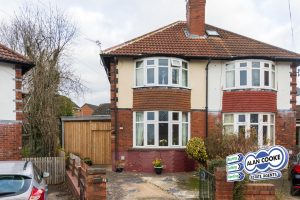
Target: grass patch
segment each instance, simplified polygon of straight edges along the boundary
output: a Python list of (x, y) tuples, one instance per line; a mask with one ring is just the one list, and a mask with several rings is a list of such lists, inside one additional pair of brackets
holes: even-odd
[(188, 179), (183, 180), (178, 183), (178, 185), (181, 189), (190, 190), (199, 190), (199, 177), (197, 176), (191, 176), (193, 177), (189, 177)]

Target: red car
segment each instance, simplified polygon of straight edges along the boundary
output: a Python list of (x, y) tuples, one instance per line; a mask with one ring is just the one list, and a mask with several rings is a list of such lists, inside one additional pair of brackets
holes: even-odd
[(289, 176), (289, 180), (291, 180), (291, 185), (290, 192), (293, 197), (300, 189), (300, 153), (293, 159), (291, 159), (291, 163), (289, 167), (290, 171)]

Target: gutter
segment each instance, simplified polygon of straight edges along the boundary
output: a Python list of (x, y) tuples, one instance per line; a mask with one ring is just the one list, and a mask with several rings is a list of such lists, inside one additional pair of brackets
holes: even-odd
[(206, 71), (206, 99), (205, 114), (205, 123), (206, 121), (205, 130), (205, 135), (207, 139), (208, 136), (208, 79), (209, 81), (208, 76), (209, 64), (211, 63), (212, 59), (213, 58), (209, 58), (209, 60), (207, 64), (205, 69)]
[(300, 62), (300, 54), (299, 57), (290, 57), (292, 58), (286, 57), (266, 56), (242, 56), (238, 55), (226, 56), (191, 56), (182, 54), (178, 54), (158, 53), (142, 53), (140, 54), (103, 54), (99, 55), (104, 59), (107, 58), (111, 58), (116, 56), (121, 57), (130, 57), (136, 59), (148, 57), (153, 57), (162, 56), (171, 57), (175, 57), (187, 60), (194, 59), (204, 60), (208, 60), (212, 58), (215, 60), (233, 61), (234, 60), (253, 59), (259, 59), (275, 61), (290, 62)]

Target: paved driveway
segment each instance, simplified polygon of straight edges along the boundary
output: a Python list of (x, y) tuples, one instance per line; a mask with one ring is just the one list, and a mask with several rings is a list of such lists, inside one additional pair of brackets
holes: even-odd
[(158, 175), (152, 174), (136, 173), (124, 172), (122, 173), (108, 172), (107, 199), (110, 200), (140, 200), (153, 199), (151, 200), (160, 199), (168, 200), (179, 199), (197, 199), (198, 194), (197, 191), (188, 191), (179, 187), (177, 183), (183, 177), (187, 177), (191, 176), (191, 173), (171, 174)]
[(67, 185), (64, 183), (65, 184), (53, 185), (49, 185), (48, 200), (75, 200), (75, 198), (73, 198), (69, 189)]

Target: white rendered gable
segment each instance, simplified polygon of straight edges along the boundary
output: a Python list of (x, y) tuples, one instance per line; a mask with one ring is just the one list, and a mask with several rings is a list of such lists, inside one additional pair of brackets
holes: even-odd
[(3, 121), (10, 120), (16, 120), (16, 115), (15, 110), (16, 108), (14, 100), (15, 100), (15, 93), (14, 89), (16, 88), (14, 77), (15, 79), (15, 66), (12, 64), (0, 63), (0, 121), (5, 120)]

